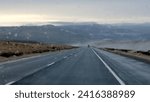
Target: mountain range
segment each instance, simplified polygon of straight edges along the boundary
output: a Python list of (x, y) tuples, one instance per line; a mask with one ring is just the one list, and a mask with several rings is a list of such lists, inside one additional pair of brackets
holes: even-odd
[(150, 40), (150, 25), (149, 23), (137, 24), (100, 24), (94, 23), (90, 22), (92, 23), (66, 23), (54, 25), (50, 24), (46, 25), (28, 25), (22, 26), (4, 27), (0, 27), (0, 40), (15, 40), (28, 41), (32, 41), (48, 43), (58, 43), (67, 44), (82, 43), (94, 41), (105, 40), (107, 39), (112, 40)]

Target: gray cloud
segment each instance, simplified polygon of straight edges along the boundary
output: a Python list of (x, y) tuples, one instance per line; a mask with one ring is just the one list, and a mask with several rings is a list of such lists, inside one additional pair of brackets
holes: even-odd
[(78, 20), (79, 19), (87, 19), (91, 18), (91, 20), (94, 19), (110, 19), (108, 18), (117, 19), (119, 18), (124, 19), (136, 19), (134, 18), (141, 19), (147, 18), (146, 19), (150, 18), (150, 12), (149, 14), (150, 6), (150, 0), (0, 0), (0, 12), (4, 14), (28, 14), (41, 14), (51, 16), (55, 15), (53, 16), (71, 17)]

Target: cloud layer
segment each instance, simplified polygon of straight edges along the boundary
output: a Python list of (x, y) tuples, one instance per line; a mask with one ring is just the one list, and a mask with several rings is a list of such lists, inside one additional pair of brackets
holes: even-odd
[[(33, 19), (37, 19), (37, 21), (86, 21), (93, 21), (101, 23), (125, 23), (125, 22), (129, 23), (129, 22), (133, 23), (150, 22), (150, 12), (149, 14), (150, 6), (150, 0), (0, 0), (0, 22), (5, 22), (5, 20), (1, 18), (9, 18), (10, 16), (9, 22), (17, 22), (17, 19), (19, 19), (18, 22), (22, 20), (22, 21), (26, 21), (31, 22), (32, 18)], [(17, 15), (16, 17), (14, 16)], [(12, 20), (11, 18), (12, 15)]]

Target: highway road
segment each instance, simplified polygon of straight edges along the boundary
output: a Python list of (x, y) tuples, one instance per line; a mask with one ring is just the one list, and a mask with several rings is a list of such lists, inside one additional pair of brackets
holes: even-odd
[(0, 84), (5, 85), (59, 85), (150, 85), (150, 64), (126, 57), (111, 53), (94, 48), (83, 47), (83, 48), (68, 50), (57, 52), (53, 52), (49, 53), (22, 59), (6, 62), (0, 63)]

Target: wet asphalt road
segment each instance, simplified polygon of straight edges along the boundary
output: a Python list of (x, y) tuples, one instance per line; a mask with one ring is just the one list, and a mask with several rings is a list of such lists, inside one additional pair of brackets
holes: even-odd
[(74, 49), (66, 51), (56, 52), (45, 54), (35, 57), (28, 58), (11, 62), (1, 63), (0, 64), (0, 84), (26, 85), (118, 85), (123, 84), (121, 85), (128, 84), (132, 85), (134, 84), (139, 85), (143, 85), (150, 84), (150, 64), (138, 61), (134, 59), (129, 58), (114, 54), (94, 48), (90, 48), (84, 47), (82, 48)]

